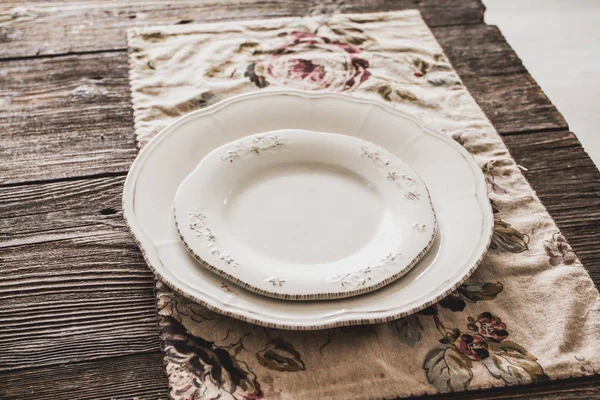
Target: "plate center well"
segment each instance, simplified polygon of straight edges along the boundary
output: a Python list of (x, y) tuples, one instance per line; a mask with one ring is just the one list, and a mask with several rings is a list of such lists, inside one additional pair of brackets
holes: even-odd
[(224, 214), (234, 237), (245, 245), (267, 256), (288, 262), (316, 264), (330, 262), (347, 257), (360, 250), (371, 241), (379, 230), (384, 212), (383, 204), (378, 194), (367, 180), (348, 170), (320, 163), (278, 164), (252, 173), (230, 197), (224, 200)]

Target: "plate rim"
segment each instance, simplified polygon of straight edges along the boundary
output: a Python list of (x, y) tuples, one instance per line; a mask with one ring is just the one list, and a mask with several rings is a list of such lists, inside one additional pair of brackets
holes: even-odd
[[(283, 131), (290, 131), (306, 133), (317, 136), (335, 135), (335, 140), (352, 141), (362, 146), (385, 152), (385, 156), (390, 156), (399, 161), (422, 183), (433, 218), (432, 230), (426, 243), (410, 261), (401, 263), (402, 267), (394, 273), (388, 274), (386, 278), (374, 284), (364, 285), (357, 289), (351, 290), (340, 290), (333, 292), (316, 292), (308, 294), (296, 294), (280, 293), (259, 288), (227, 272), (222, 268), (203, 259), (200, 253), (192, 247), (182, 231), (177, 211), (177, 199), (185, 182), (198, 172), (204, 160), (203, 158), (198, 164), (181, 182), (175, 194), (174, 205), (174, 219), (177, 232), (182, 243), (190, 255), (205, 268), (243, 288), (258, 294), (277, 299), (291, 301), (322, 301), (347, 298), (375, 291), (391, 283), (405, 275), (424, 257), (433, 245), (437, 232), (437, 218), (429, 190), (420, 176), (407, 162), (382, 147), (364, 139), (344, 134), (339, 134), (295, 128), (289, 128), (263, 132), (249, 135), (227, 143), (210, 151), (205, 158), (216, 152), (224, 149), (244, 140), (265, 135), (273, 135)], [(353, 265), (352, 271), (358, 266)]]
[[(494, 220), (492, 207), (487, 194), (487, 184), (480, 168), (471, 154), (452, 139), (422, 123), (419, 118), (392, 106), (370, 99), (356, 97), (346, 93), (311, 92), (293, 89), (266, 89), (232, 96), (205, 108), (191, 112), (179, 118), (160, 130), (140, 151), (131, 166), (124, 183), (122, 199), (123, 215), (127, 228), (141, 252), (148, 266), (160, 281), (172, 290), (186, 298), (220, 314), (254, 324), (266, 327), (291, 330), (314, 330), (348, 326), (389, 322), (413, 314), (438, 302), (452, 292), (468, 279), (483, 260), (490, 246), (493, 235)], [(258, 97), (268, 97), (277, 95), (292, 96), (313, 99), (330, 98), (373, 106), (410, 121), (423, 131), (445, 142), (461, 155), (472, 171), (476, 186), (475, 195), (483, 213), (481, 237), (473, 254), (477, 253), (477, 249), (481, 248), (479, 257), (462, 271), (459, 278), (451, 279), (453, 283), (440, 293), (405, 311), (392, 312), (382, 317), (350, 318), (340, 321), (325, 322), (314, 324), (296, 324), (264, 321), (255, 310), (247, 310), (248, 313), (259, 317), (249, 317), (238, 311), (230, 311), (209, 303), (191, 292), (185, 283), (176, 278), (172, 281), (164, 276), (160, 269), (154, 265), (140, 238), (153, 244), (137, 221), (134, 208), (135, 194), (135, 184), (146, 155), (164, 139), (172, 131), (189, 120), (201, 116), (210, 116), (231, 104)], [(206, 296), (222, 303), (211, 295)], [(381, 311), (372, 311), (369, 313), (381, 313)]]

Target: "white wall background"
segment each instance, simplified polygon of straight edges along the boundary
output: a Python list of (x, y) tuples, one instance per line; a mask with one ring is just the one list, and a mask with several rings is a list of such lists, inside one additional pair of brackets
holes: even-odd
[(575, 133), (596, 165), (600, 168), (600, 0), (483, 0), (487, 8), (485, 19), (488, 24), (497, 25), (531, 74), (568, 122), (571, 131)]

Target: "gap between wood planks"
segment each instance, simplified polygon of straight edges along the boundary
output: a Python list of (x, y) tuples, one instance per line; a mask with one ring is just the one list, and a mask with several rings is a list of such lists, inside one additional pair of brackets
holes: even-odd
[(84, 180), (113, 177), (126, 176), (129, 170), (122, 170), (124, 171), (102, 173), (96, 174), (71, 176), (62, 178), (45, 179), (29, 181), (17, 182), (13, 182), (2, 184), (0, 184), (0, 188), (7, 188), (23, 186), (65, 182)]
[(124, 48), (109, 49), (99, 50), (93, 50), (73, 52), (68, 52), (53, 54), (46, 54), (25, 56), (9, 57), (0, 57), (0, 67), (3, 62), (20, 61), (24, 61), (42, 59), (47, 59), (58, 58), (66, 56), (93, 55), (93, 54), (116, 53), (126, 52), (128, 48), (124, 47)]

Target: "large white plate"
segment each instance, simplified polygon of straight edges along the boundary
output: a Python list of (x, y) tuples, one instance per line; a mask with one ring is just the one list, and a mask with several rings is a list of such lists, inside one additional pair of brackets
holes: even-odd
[(215, 149), (206, 156), (180, 186), (175, 197), (175, 215), (176, 225), (183, 242), (194, 257), (205, 267), (249, 290), (268, 296), (290, 300), (308, 300), (341, 298), (373, 291), (401, 277), (425, 254), (433, 242), (435, 231), (435, 218), (427, 188), (418, 174), (399, 158), (372, 143), (351, 136), (294, 129), (286, 129), (248, 136)]
[[(149, 265), (162, 281), (179, 293), (220, 313), (264, 326), (304, 330), (359, 324), (384, 322), (410, 314), (440, 300), (465, 281), (478, 265), (489, 246), (493, 225), (493, 217), (482, 172), (469, 154), (450, 138), (427, 129), (413, 118), (400, 111), (376, 102), (356, 99), (346, 95), (288, 91), (262, 91), (231, 98), (208, 108), (188, 114), (165, 129), (146, 145), (132, 166), (125, 183), (123, 200), (125, 218)], [(198, 160), (219, 146), (250, 134), (292, 128), (344, 134), (364, 139), (388, 150), (410, 164), (427, 185), (437, 217), (438, 228), (432, 248), (410, 272), (400, 279), (374, 292), (350, 298), (326, 301), (291, 302), (262, 296), (239, 287), (225, 288), (223, 278), (200, 266), (181, 243), (173, 221), (172, 206), (177, 188), (183, 180), (198, 165)]]

